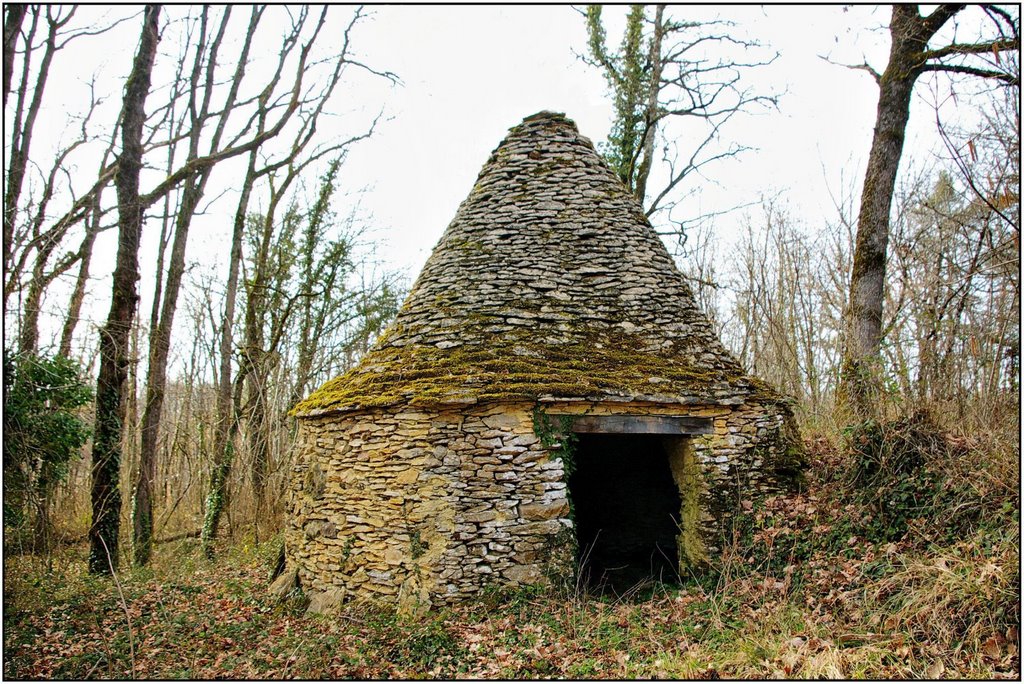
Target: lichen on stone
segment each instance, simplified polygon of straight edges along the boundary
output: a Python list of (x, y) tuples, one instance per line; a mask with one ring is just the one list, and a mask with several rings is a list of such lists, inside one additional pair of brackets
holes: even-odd
[(738, 391), (746, 395), (765, 391), (735, 368), (701, 368), (684, 356), (644, 351), (636, 336), (619, 333), (615, 339), (593, 335), (589, 341), (575, 340), (563, 344), (539, 342), (522, 335), (497, 336), (486, 346), (459, 345), (447, 348), (419, 345), (380, 348), (366, 363), (329, 382), (293, 409), (297, 415), (310, 415), (327, 411), (400, 404), (423, 405), (458, 403), (469, 397), (476, 401), (505, 400), (534, 400), (541, 396), (580, 397), (618, 396), (625, 398), (660, 395), (683, 404), (686, 397), (708, 397), (717, 389), (732, 394)]

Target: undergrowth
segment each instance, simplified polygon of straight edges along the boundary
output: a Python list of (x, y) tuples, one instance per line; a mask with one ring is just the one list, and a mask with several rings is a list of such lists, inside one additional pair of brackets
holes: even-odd
[(221, 549), (216, 562), (207, 561), (194, 540), (159, 547), (153, 568), (119, 575), (124, 599), (112, 581), (85, 575), (85, 545), (60, 549), (48, 558), (21, 555), (4, 558), (4, 676), (8, 678), (132, 678), (233, 679), (528, 678), (1019, 678), (1020, 586), (1017, 467), (997, 459), (1015, 458), (1017, 449), (982, 435), (968, 438), (942, 431), (922, 415), (849, 430), (841, 442), (809, 439), (809, 488), (800, 494), (745, 502), (731, 541), (717, 550), (711, 570), (674, 587), (643, 588), (617, 599), (588, 595), (581, 587), (490, 589), (477, 601), (408, 619), (389, 609), (352, 602), (331, 615), (306, 615), (307, 602), (299, 593), (275, 603), (266, 591), (279, 540), (257, 545), (241, 543)]

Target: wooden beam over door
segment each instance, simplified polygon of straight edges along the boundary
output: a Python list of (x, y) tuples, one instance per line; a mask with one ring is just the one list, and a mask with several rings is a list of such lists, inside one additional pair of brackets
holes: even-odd
[(552, 418), (557, 419), (568, 418), (572, 419), (572, 432), (579, 433), (635, 434), (690, 435), (710, 434), (714, 432), (712, 418), (687, 416), (618, 415), (610, 415), (604, 416), (553, 414)]

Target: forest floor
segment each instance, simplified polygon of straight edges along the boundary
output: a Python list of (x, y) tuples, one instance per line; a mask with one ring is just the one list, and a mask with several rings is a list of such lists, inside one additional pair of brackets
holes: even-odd
[[(279, 543), (225, 545), (215, 562), (206, 562), (193, 540), (163, 545), (152, 569), (124, 571), (115, 581), (87, 576), (84, 546), (67, 547), (46, 557), (7, 554), (4, 561), (4, 679), (181, 678), (185, 679), (574, 678), (835, 678), (1020, 679), (1020, 616), (1019, 506), (1013, 481), (970, 490), (975, 501), (957, 489), (959, 505), (949, 498), (950, 480), (932, 477), (928, 487), (942, 489), (924, 506), (919, 486), (912, 510), (920, 517), (896, 516), (877, 501), (893, 496), (892, 487), (876, 486), (872, 497), (858, 497), (849, 480), (825, 474), (844, 465), (829, 446), (811, 446), (817, 469), (804, 493), (745, 504), (738, 537), (705, 574), (676, 586), (648, 588), (612, 599), (574, 590), (491, 592), (475, 603), (408, 618), (386, 609), (352, 603), (332, 615), (307, 615), (301, 595), (277, 603), (267, 594), (268, 580)], [(956, 512), (965, 507), (975, 511), (966, 518)]]

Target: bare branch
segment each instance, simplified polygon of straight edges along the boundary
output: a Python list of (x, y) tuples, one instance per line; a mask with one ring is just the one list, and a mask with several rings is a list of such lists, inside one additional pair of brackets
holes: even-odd
[(1020, 44), (1019, 39), (1008, 39), (1006, 40), (997, 40), (981, 43), (964, 44), (958, 43), (953, 43), (943, 47), (921, 53), (922, 60), (934, 60), (953, 55), (969, 55), (990, 54), (1010, 50), (1020, 50)]
[(826, 55), (818, 55), (819, 58), (830, 64), (843, 67), (848, 69), (864, 71), (871, 75), (877, 85), (881, 83), (881, 75), (865, 61), (864, 63), (857, 65), (852, 65), (834, 61)]
[(1020, 82), (1019, 77), (1009, 73), (963, 65), (935, 64), (930, 63), (923, 66), (921, 71), (930, 72), (940, 72), (955, 73), (999, 80), (1004, 82), (1012, 86), (1019, 86)]
[(948, 21), (967, 6), (963, 4), (941, 4), (929, 15), (920, 19), (921, 24), (927, 32), (927, 36), (932, 36)]

